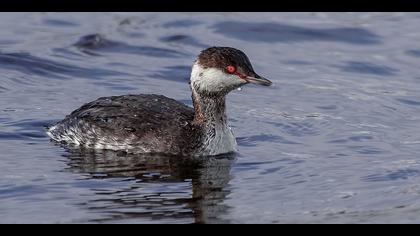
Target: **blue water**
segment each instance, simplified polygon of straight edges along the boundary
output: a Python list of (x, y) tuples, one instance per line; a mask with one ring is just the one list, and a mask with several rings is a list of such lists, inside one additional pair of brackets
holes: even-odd
[[(420, 223), (420, 34), (418, 13), (1, 13), (0, 22), (0, 223), (401, 223)], [(162, 94), (191, 105), (188, 79), (192, 63), (199, 51), (211, 45), (230, 46), (246, 51), (256, 72), (274, 81), (270, 88), (248, 85), (228, 95), (228, 116), (240, 146), (237, 155), (196, 159), (141, 156), (131, 156), (109, 151), (95, 153), (65, 148), (51, 142), (45, 133), (44, 127), (52, 124), (83, 104), (102, 96), (139, 93), (153, 93)]]

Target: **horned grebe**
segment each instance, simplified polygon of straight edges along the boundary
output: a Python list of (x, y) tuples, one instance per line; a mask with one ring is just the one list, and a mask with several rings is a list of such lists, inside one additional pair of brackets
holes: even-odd
[(150, 94), (130, 95), (103, 97), (86, 104), (74, 111), (64, 119), (48, 129), (47, 133), (53, 140), (64, 143), (89, 148), (119, 150), (131, 153), (160, 153), (174, 155), (202, 156), (223, 154), (236, 151), (236, 141), (228, 124), (225, 109), (225, 96), (231, 91), (247, 83), (252, 83), (269, 86), (271, 82), (255, 73), (247, 56), (240, 50), (228, 47), (212, 47), (202, 51), (198, 56), (192, 68), (190, 80), (190, 87), (192, 91), (193, 109), (173, 99), (160, 95)]

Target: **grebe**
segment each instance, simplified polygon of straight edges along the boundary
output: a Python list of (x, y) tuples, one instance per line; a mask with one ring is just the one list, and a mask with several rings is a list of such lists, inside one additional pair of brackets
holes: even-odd
[(103, 97), (86, 104), (74, 111), (64, 119), (48, 129), (47, 133), (55, 141), (87, 148), (116, 150), (131, 153), (157, 153), (173, 155), (196, 156), (218, 155), (237, 151), (235, 138), (227, 123), (225, 97), (229, 92), (247, 83), (253, 83), (270, 87), (271, 82), (255, 73), (247, 56), (240, 50), (228, 47), (211, 47), (202, 51), (194, 62), (190, 78), (190, 87), (192, 91), (193, 109), (173, 99), (160, 95), (150, 94), (130, 95)]

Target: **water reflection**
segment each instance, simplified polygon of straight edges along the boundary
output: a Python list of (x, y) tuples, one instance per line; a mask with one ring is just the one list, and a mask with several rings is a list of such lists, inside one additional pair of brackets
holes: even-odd
[(118, 184), (109, 188), (94, 184), (89, 188), (94, 194), (94, 198), (79, 205), (98, 214), (99, 218), (92, 220), (102, 222), (123, 220), (133, 222), (144, 222), (148, 220), (156, 220), (172, 222), (209, 223), (228, 223), (220, 218), (229, 208), (222, 202), (230, 192), (226, 187), (229, 183), (231, 166), (235, 159), (234, 154), (200, 158), (150, 155), (130, 155), (122, 152), (70, 149), (66, 155), (68, 162), (68, 170), (79, 173), (87, 174), (87, 179), (94, 179), (115, 178)]

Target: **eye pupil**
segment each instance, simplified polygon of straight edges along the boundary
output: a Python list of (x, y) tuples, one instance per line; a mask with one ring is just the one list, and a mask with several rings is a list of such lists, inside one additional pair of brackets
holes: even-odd
[(227, 72), (232, 73), (234, 73), (236, 69), (234, 66), (229, 65), (229, 66), (226, 67)]

